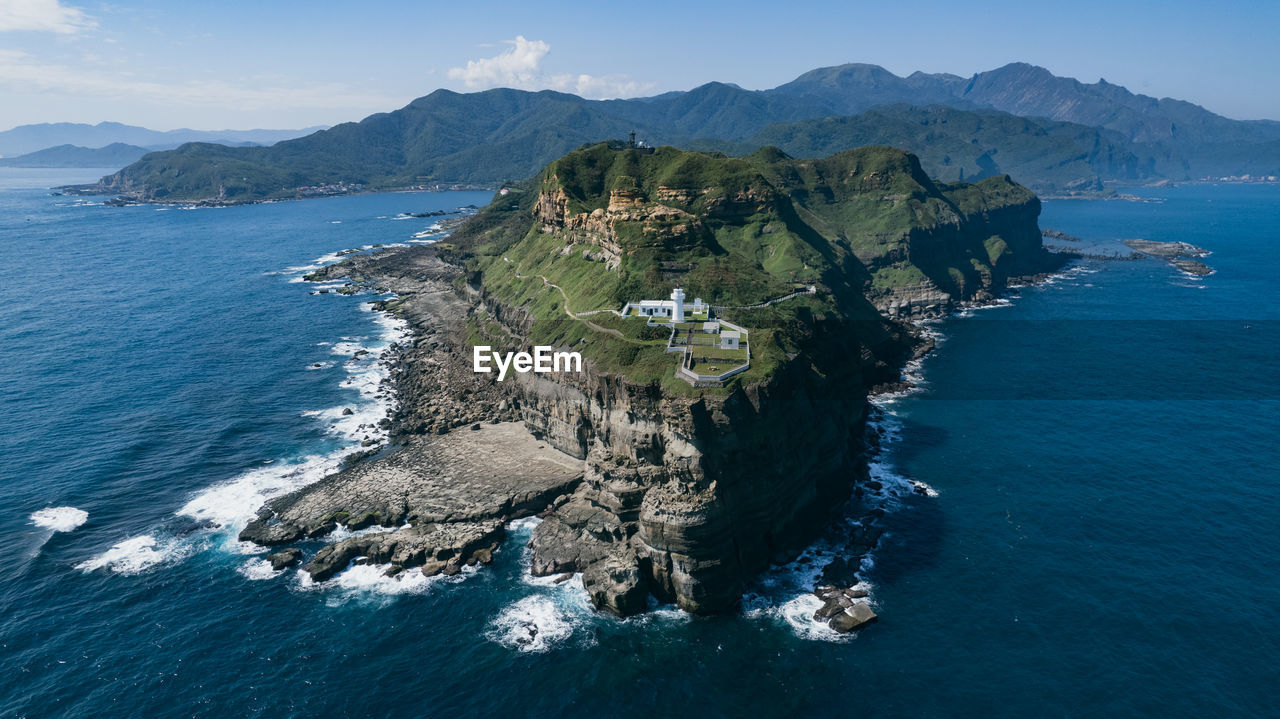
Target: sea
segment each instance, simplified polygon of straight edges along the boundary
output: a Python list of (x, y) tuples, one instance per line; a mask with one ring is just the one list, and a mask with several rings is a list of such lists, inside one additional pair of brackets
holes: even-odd
[(385, 193), (222, 208), (103, 205), (104, 198), (58, 195), (50, 187), (96, 179), (105, 170), (0, 169), (0, 628), (0, 717), (783, 716), (930, 717), (1276, 717), (1280, 649), (1280, 186), (1194, 185), (1133, 190), (1145, 201), (1056, 200), (1045, 202), (1040, 225), (1077, 236), (1088, 252), (1124, 251), (1123, 238), (1189, 242), (1211, 251), (1209, 277), (1192, 278), (1160, 260), (1077, 260), (1046, 282), (1014, 289), (1006, 300), (926, 325), (938, 348), (906, 370), (916, 389), (876, 398), (872, 430), (883, 438), (871, 472), (886, 488), (838, 521), (855, 524), (868, 507), (884, 509), (885, 536), (861, 564), (878, 623), (843, 637), (810, 619), (816, 600), (804, 591), (824, 547), (764, 575), (732, 616), (693, 617), (667, 606), (625, 621), (595, 613), (576, 580), (559, 585), (529, 576), (526, 543), (537, 519), (515, 522), (493, 565), (451, 577), (383, 576), (376, 566), (356, 566), (319, 585), (295, 569), (273, 572), (262, 549), (235, 540), (262, 501), (319, 479), (364, 445), (386, 441), (377, 423), (396, 405), (383, 352), (408, 338), (406, 326), (370, 311), (371, 293), (346, 296), (300, 279), (341, 252), (440, 239), (438, 218), (413, 215), (488, 203), (489, 193)]

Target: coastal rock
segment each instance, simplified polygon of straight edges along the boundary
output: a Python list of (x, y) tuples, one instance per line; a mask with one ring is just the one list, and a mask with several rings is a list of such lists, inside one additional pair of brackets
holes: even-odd
[(271, 564), (273, 571), (279, 571), (294, 565), (300, 561), (302, 554), (301, 550), (294, 548), (290, 548), (279, 552), (268, 554), (266, 560)]
[(635, 554), (624, 550), (614, 552), (590, 565), (583, 573), (583, 585), (595, 606), (621, 617), (631, 616), (645, 610), (649, 591), (645, 578), (640, 569), (638, 559)]
[(1214, 272), (1211, 268), (1193, 258), (1203, 258), (1212, 253), (1208, 250), (1185, 242), (1162, 242), (1139, 239), (1128, 239), (1122, 241), (1132, 249), (1142, 254), (1164, 260), (1181, 271), (1196, 277), (1208, 276)]
[(394, 531), (352, 537), (322, 548), (305, 568), (315, 582), (324, 582), (345, 569), (355, 558), (364, 557), (369, 563), (387, 564), (404, 569), (432, 564), (431, 572), (442, 571), (446, 574), (457, 574), (463, 564), (489, 563), (494, 549), (504, 535), (503, 522), (495, 520), (483, 522), (428, 523)]
[(851, 632), (877, 621), (878, 617), (866, 603), (856, 603), (831, 617), (828, 626), (837, 632), (843, 634)]
[(340, 524), (354, 531), (374, 526), (395, 527), (408, 522), (415, 524), (482, 521), (530, 516), (545, 508), (555, 497), (572, 490), (580, 480), (581, 465), (570, 457), (539, 443), (516, 422), (482, 426), (479, 430), (430, 438), (413, 438), (385, 459), (361, 462), (271, 503), (240, 534), (240, 539), (266, 545), (289, 543), (303, 536), (323, 536)]
[(531, 541), (532, 553), (531, 573), (537, 577), (568, 572), (580, 572), (609, 555), (615, 544), (625, 539), (625, 531), (621, 521), (607, 510), (581, 500), (571, 500), (550, 514), (535, 528)]

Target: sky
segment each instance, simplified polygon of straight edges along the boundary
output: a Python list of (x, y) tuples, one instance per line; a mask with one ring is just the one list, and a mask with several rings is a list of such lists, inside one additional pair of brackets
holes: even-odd
[(1235, 119), (1280, 118), (1280, 1), (1241, 0), (1225, 6), (1178, 0), (1159, 2), (913, 2), (902, 0), (827, 2), (669, 2), (657, 0), (626, 5), (601, 2), (467, 2), (222, 0), (213, 4), (163, 1), (0, 0), (0, 130), (26, 123), (116, 121), (159, 129), (297, 128), (333, 124), (393, 110), (440, 87), (469, 92), (499, 86), (566, 91), (592, 98), (643, 96), (723, 80), (752, 90), (775, 87), (812, 68), (855, 62), (876, 63), (901, 76), (917, 70), (967, 76), (1017, 61), (1029, 62), (1088, 83), (1102, 78), (1143, 94), (1188, 100)]

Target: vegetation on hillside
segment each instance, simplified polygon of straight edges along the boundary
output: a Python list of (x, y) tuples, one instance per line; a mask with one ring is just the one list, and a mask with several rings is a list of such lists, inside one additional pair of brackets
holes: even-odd
[[(984, 233), (986, 217), (1006, 209), (1028, 210), (1026, 230), (1035, 235), (1035, 195), (1002, 176), (975, 185), (934, 183), (913, 156), (888, 146), (859, 148), (821, 160), (796, 160), (771, 147), (741, 159), (664, 147), (650, 152), (598, 144), (581, 148), (556, 161), (511, 194), (498, 197), (451, 238), (451, 252), (467, 264), (472, 279), (494, 301), (529, 313), (529, 342), (576, 348), (605, 370), (684, 393), (692, 390), (674, 377), (675, 357), (666, 353), (666, 334), (646, 333), (643, 320), (583, 313), (620, 308), (628, 301), (665, 298), (678, 281), (689, 298), (700, 297), (720, 309), (720, 315), (750, 328), (752, 368), (732, 381), (746, 384), (766, 378), (803, 352), (819, 326), (839, 325), (861, 347), (876, 343), (887, 330), (867, 295), (877, 281), (910, 284), (932, 277), (951, 287), (954, 274), (991, 273), (1009, 250), (1000, 238)], [(911, 238), (920, 232), (937, 234), (938, 250), (926, 258), (899, 258)], [(790, 294), (811, 284), (819, 290), (761, 309), (738, 309)], [(476, 323), (477, 336), (499, 347), (513, 339)], [(596, 235), (563, 228), (593, 218)]]
[(817, 157), (864, 144), (890, 144), (918, 154), (928, 172), (943, 180), (970, 180), (1001, 174), (1043, 190), (1097, 190), (1103, 180), (1191, 179), (1222, 174), (1280, 175), (1280, 123), (1233, 121), (1186, 102), (1148, 98), (1105, 83), (1087, 85), (1017, 63), (970, 79), (918, 73), (903, 79), (875, 66), (855, 65), (817, 69), (771, 91), (750, 91), (721, 82), (651, 98), (593, 101), (561, 93), (502, 89), (466, 94), (440, 90), (398, 109), (264, 148), (229, 148), (199, 143), (151, 155), (100, 182), (99, 190), (129, 194), (140, 199), (244, 201), (305, 196), (317, 187), (380, 189), (427, 183), (500, 182), (527, 177), (575, 146), (636, 131), (642, 140), (698, 149), (721, 149), (745, 155), (764, 145), (776, 145), (796, 156)]

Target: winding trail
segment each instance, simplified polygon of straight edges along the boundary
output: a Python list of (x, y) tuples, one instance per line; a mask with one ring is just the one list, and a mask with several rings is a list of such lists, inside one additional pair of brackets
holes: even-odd
[[(620, 311), (607, 308), (575, 313), (570, 310), (568, 297), (563, 288), (547, 279), (544, 275), (535, 275), (540, 278), (546, 286), (554, 287), (563, 297), (565, 314), (572, 319), (582, 322), (595, 331), (611, 335), (630, 343), (643, 345), (647, 343), (625, 337), (619, 330), (600, 326), (584, 318), (595, 314), (610, 313), (620, 317), (624, 316)], [(740, 309), (758, 309), (763, 308), (804, 295), (815, 295), (817, 291), (816, 285), (810, 285), (804, 290), (798, 291), (757, 304), (744, 306), (710, 306), (717, 312), (725, 310)], [(515, 278), (522, 279), (529, 277), (520, 274), (518, 268), (514, 268)], [(503, 260), (510, 264), (510, 259), (504, 255)]]
[[(647, 344), (644, 342), (628, 338), (617, 329), (605, 328), (582, 317), (607, 312), (612, 312), (620, 316), (622, 315), (615, 310), (605, 309), (574, 314), (570, 309), (567, 294), (560, 286), (552, 282), (542, 274), (535, 276), (540, 278), (546, 286), (555, 288), (561, 295), (564, 302), (564, 313), (570, 318), (583, 323), (594, 331), (610, 335), (629, 343), (640, 345)], [(514, 270), (516, 279), (529, 278), (519, 273), (518, 268)], [(510, 263), (509, 257), (503, 256), (504, 261)]]
[(810, 285), (804, 290), (798, 291), (757, 304), (744, 306), (712, 306), (712, 309), (718, 311), (729, 309), (758, 309), (770, 306), (799, 296), (816, 294), (817, 290), (815, 285)]

